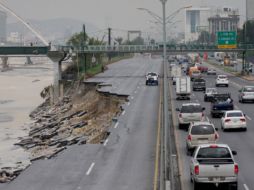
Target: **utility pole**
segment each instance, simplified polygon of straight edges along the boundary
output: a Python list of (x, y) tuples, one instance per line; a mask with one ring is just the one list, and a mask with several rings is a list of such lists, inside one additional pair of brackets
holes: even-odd
[[(112, 30), (109, 26), (108, 31), (108, 45), (111, 46), (111, 30)], [(108, 59), (110, 62), (111, 58), (111, 54), (109, 51), (108, 55)]]
[(108, 29), (108, 44), (110, 47), (111, 43), (111, 30), (113, 29), (109, 28)]
[[(87, 37), (86, 32), (86, 27), (84, 23), (83, 26), (83, 37), (82, 48), (83, 50), (86, 45), (86, 41)], [(84, 52), (84, 71), (85, 69), (84, 74), (86, 71), (86, 55)]]

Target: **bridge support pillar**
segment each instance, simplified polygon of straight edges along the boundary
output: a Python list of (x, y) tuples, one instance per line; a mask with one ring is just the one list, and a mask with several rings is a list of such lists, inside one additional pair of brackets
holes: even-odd
[(25, 64), (32, 65), (30, 64), (34, 64), (33, 63), (30, 56), (28, 56), (27, 55)]
[(2, 71), (8, 70), (9, 69), (8, 60), (8, 56), (3, 56), (1, 57), (2, 63)]
[(54, 62), (54, 87), (53, 91), (54, 97), (54, 103), (56, 102), (63, 97), (63, 92), (64, 92), (63, 88), (62, 77), (62, 61), (66, 60), (67, 54), (66, 52), (62, 52), (56, 51), (54, 52), (52, 51), (48, 53), (48, 57)]

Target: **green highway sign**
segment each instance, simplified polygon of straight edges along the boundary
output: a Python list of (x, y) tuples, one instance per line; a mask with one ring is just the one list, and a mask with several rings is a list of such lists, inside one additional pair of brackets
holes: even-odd
[(220, 31), (218, 32), (217, 33), (217, 40), (218, 48), (221, 49), (230, 49), (237, 48), (237, 35), (236, 31)]

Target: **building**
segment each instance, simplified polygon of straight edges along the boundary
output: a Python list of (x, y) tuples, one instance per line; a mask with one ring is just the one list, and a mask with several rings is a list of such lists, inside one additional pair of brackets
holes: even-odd
[(209, 26), (209, 33), (211, 34), (212, 40), (213, 41), (215, 41), (216, 35), (218, 31), (237, 31), (237, 30), (239, 23), (239, 19), (240, 21), (238, 10), (233, 10), (232, 8), (226, 7), (220, 10), (216, 10), (216, 13), (212, 16), (208, 18)]
[(199, 36), (201, 31), (208, 30), (208, 22), (207, 20), (209, 16), (209, 8), (204, 8), (200, 7), (202, 8), (191, 8), (186, 10), (185, 19), (185, 43), (197, 40)]
[(253, 20), (254, 18), (254, 10), (253, 12), (254, 8), (254, 1), (252, 0), (246, 0), (246, 4), (247, 2), (246, 7), (246, 11), (247, 19), (249, 20)]
[(0, 43), (5, 43), (6, 41), (7, 36), (6, 32), (7, 33), (6, 29), (7, 25), (7, 14), (5, 12), (1, 11), (0, 12)]

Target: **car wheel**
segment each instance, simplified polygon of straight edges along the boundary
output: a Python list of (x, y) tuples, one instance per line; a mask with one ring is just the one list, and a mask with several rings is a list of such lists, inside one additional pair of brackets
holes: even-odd
[(229, 87), (228, 83), (226, 86), (227, 87)]
[(194, 181), (193, 182), (193, 190), (199, 190), (200, 188), (200, 184)]
[(223, 126), (222, 124), (221, 127), (221, 128), (224, 133), (226, 130)]
[(211, 113), (212, 118), (215, 118), (215, 114)]
[(242, 101), (243, 100), (239, 99), (239, 103), (242, 103)]
[(181, 129), (182, 129), (182, 124), (179, 123), (178, 128)]
[(214, 85), (217, 87), (218, 87), (218, 84)]
[(229, 183), (229, 189), (232, 190), (238, 190), (238, 182), (232, 182), (234, 183)]
[(242, 131), (247, 131), (247, 128), (243, 128)]

